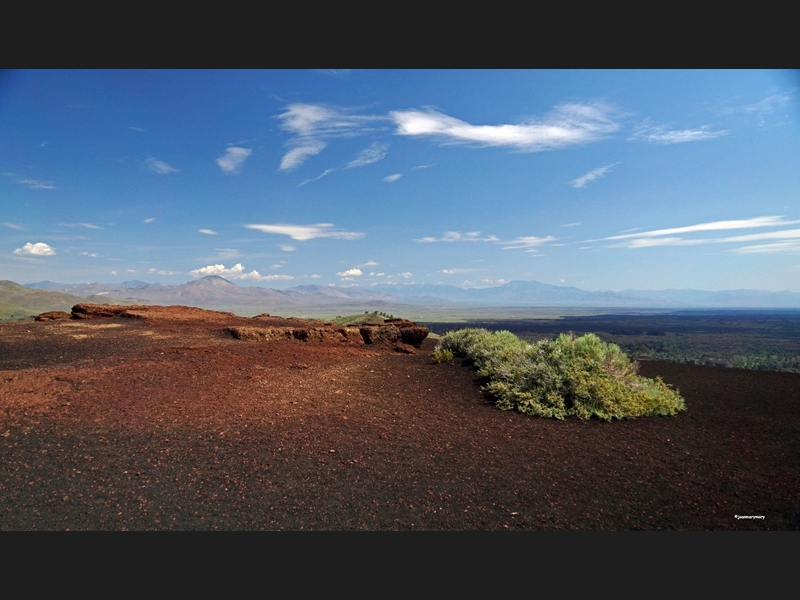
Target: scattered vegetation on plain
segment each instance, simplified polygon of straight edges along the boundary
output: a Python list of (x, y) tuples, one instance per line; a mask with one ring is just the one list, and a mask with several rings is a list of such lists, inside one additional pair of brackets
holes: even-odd
[(616, 345), (604, 342), (593, 333), (578, 337), (571, 334), (561, 334), (556, 339), (527, 343), (508, 331), (490, 332), (484, 329), (468, 328), (449, 332), (441, 338), (433, 354), (434, 362), (445, 362), (458, 354), (472, 360), (480, 375), (489, 379), (484, 389), (496, 399), (496, 406), (503, 410), (515, 410), (528, 415), (561, 419), (571, 416), (587, 419), (594, 417), (605, 420), (661, 415), (672, 416), (685, 409), (685, 403), (677, 391), (670, 388), (659, 378), (652, 380), (637, 375), (637, 366)]
[(384, 312), (374, 311), (372, 312), (366, 311), (362, 314), (356, 314), (345, 316), (338, 316), (331, 320), (334, 325), (341, 326), (367, 324), (382, 324), (388, 319), (394, 318), (393, 315)]

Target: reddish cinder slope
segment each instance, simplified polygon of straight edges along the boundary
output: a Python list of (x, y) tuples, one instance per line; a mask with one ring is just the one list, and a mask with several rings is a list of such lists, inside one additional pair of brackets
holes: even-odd
[(685, 397), (688, 410), (673, 418), (652, 418), (610, 423), (536, 419), (495, 409), (472, 369), (458, 361), (435, 366), (429, 357), (436, 341), (424, 339), (417, 354), (398, 353), (389, 345), (312, 342), (295, 338), (272, 341), (235, 339), (230, 328), (337, 330), (319, 323), (265, 316), (253, 319), (198, 309), (129, 306), (117, 316), (0, 325), (0, 530), (69, 529), (429, 530), (648, 529), (723, 530), (800, 528), (800, 375), (645, 362), (640, 372), (647, 377), (661, 376)]

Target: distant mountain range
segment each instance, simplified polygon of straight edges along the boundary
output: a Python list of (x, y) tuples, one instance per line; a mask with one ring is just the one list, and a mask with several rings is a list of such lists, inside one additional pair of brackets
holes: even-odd
[(333, 306), (357, 309), (389, 307), (394, 305), (443, 306), (503, 306), (615, 308), (800, 308), (800, 292), (772, 292), (761, 290), (730, 290), (715, 292), (689, 289), (652, 291), (630, 290), (619, 292), (591, 292), (572, 287), (550, 285), (534, 281), (513, 281), (497, 287), (464, 289), (455, 286), (430, 284), (380, 284), (368, 288), (335, 286), (305, 285), (281, 290), (252, 286), (243, 287), (219, 276), (209, 276), (180, 285), (149, 284), (139, 281), (130, 281), (119, 284), (60, 284), (47, 281), (27, 284), (27, 288), (58, 292), (80, 297), (104, 298), (159, 304), (179, 304), (217, 309), (270, 312), (268, 310)]

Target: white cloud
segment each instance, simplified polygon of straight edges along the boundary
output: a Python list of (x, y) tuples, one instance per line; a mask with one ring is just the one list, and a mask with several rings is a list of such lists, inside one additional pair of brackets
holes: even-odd
[(491, 279), (484, 279), (479, 282), (469, 281), (471, 280), (465, 280), (461, 285), (462, 288), (473, 288), (477, 289), (491, 287), (495, 287), (501, 285), (508, 282), (508, 280), (502, 279), (493, 280)]
[(709, 242), (708, 240), (696, 239), (691, 239), (687, 240), (679, 237), (668, 237), (664, 238), (640, 238), (627, 241), (616, 246), (620, 247), (635, 248), (640, 248), (662, 246), (677, 246), (696, 245)]
[(83, 252), (78, 253), (82, 256), (93, 257), (98, 257), (97, 253)]
[(376, 265), (380, 264), (372, 260), (370, 260), (360, 265), (357, 266), (361, 267), (372, 266), (378, 266)]
[(794, 254), (800, 253), (800, 240), (790, 240), (780, 242), (750, 246), (746, 246), (735, 249), (732, 251), (738, 254), (771, 253)]
[(23, 185), (25, 185), (31, 189), (57, 189), (51, 182), (46, 182), (38, 180), (30, 179), (15, 179), (16, 183)]
[(315, 178), (311, 179), (307, 179), (301, 182), (297, 187), (301, 187), (305, 185), (319, 180), (336, 170), (331, 168), (326, 170)]
[(203, 234), (210, 235), (217, 235), (219, 234), (215, 231), (210, 229), (199, 229), (198, 231)]
[(61, 226), (72, 227), (83, 227), (88, 229), (101, 230), (105, 228), (97, 226), (90, 223), (86, 223), (82, 222), (83, 223), (60, 223)]
[(296, 250), (296, 247), (291, 245), (280, 245), (279, 247), (281, 251), (287, 252), (291, 252)]
[(765, 233), (752, 234), (737, 236), (731, 236), (723, 239), (720, 241), (729, 242), (743, 242), (764, 240), (773, 239), (800, 239), (800, 229), (796, 229), (792, 230), (783, 230)]
[(134, 269), (127, 269), (126, 272), (128, 273), (135, 274), (139, 273)]
[(240, 172), (242, 166), (245, 161), (251, 154), (253, 150), (234, 146), (226, 149), (226, 154), (218, 158), (216, 162), (223, 171), (223, 172), (233, 174)]
[(757, 102), (745, 106), (727, 109), (722, 113), (733, 113), (742, 112), (756, 114), (758, 118), (759, 125), (762, 126), (766, 123), (766, 118), (774, 111), (790, 104), (794, 98), (794, 91), (790, 92), (775, 93)]
[(328, 238), (350, 240), (363, 238), (365, 234), (357, 232), (351, 232), (333, 229), (333, 224), (327, 223), (320, 223), (312, 225), (272, 224), (249, 224), (244, 227), (254, 229), (266, 233), (282, 235), (286, 235), (297, 241), (305, 241), (316, 238)]
[(228, 248), (215, 248), (216, 254), (216, 258), (223, 260), (228, 260), (240, 257), (240, 252), (238, 249)]
[(353, 70), (349, 69), (316, 69), (317, 72), (333, 77), (338, 78), (343, 78), (347, 75)]
[(733, 251), (740, 254), (763, 252), (778, 252), (790, 250), (794, 244), (800, 243), (800, 229), (795, 229), (713, 238), (683, 238), (675, 235), (702, 231), (709, 232), (762, 227), (771, 227), (798, 223), (799, 221), (785, 221), (780, 215), (741, 220), (718, 221), (683, 227), (641, 232), (630, 234), (613, 236), (588, 242), (622, 240), (611, 247), (642, 248), (661, 246), (686, 246), (704, 244), (755, 242), (769, 240), (784, 240), (776, 243), (742, 247)]
[(398, 179), (402, 177), (402, 174), (393, 174), (383, 178), (383, 181), (386, 182), (391, 183), (398, 180)]
[(162, 174), (168, 174), (178, 172), (180, 171), (178, 169), (162, 161), (158, 160), (151, 156), (146, 159), (146, 163), (149, 169), (157, 173)]
[(321, 278), (321, 275), (316, 274), (312, 274), (312, 275), (308, 276), (313, 279), (317, 279)]
[(531, 252), (531, 251), (535, 252), (540, 246), (559, 239), (552, 236), (543, 237), (531, 236), (524, 236), (522, 237), (518, 237), (503, 243), (508, 244), (502, 248), (505, 249), (519, 249), (524, 248)]
[(585, 104), (569, 103), (557, 106), (546, 116), (516, 124), (488, 125), (473, 125), (431, 109), (393, 111), (389, 114), (397, 126), (396, 135), (432, 137), (448, 144), (472, 144), (484, 147), (494, 146), (507, 147), (524, 152), (534, 152), (559, 149), (568, 146), (593, 142), (620, 129), (619, 124), (613, 121), (614, 109), (602, 103)]
[(728, 131), (724, 130), (716, 131), (710, 131), (709, 126), (703, 126), (699, 128), (693, 129), (676, 130), (670, 129), (666, 126), (652, 126), (648, 124), (644, 124), (636, 128), (632, 136), (627, 139), (630, 141), (644, 141), (649, 143), (662, 144), (673, 144), (700, 141), (704, 141), (727, 135)]
[(466, 273), (479, 271), (484, 269), (476, 269), (463, 268), (459, 269), (445, 269), (441, 271), (444, 274), (449, 274), (447, 275)]
[(166, 270), (158, 270), (154, 268), (150, 268), (147, 272), (149, 274), (156, 274), (164, 276), (166, 276), (178, 274), (178, 272)]
[(47, 244), (40, 242), (31, 244), (33, 243), (28, 242), (23, 246), (14, 250), (13, 253), (17, 255), (49, 256), (56, 255), (55, 250)]
[(112, 270), (111, 273), (113, 275), (117, 275), (117, 272)]
[(412, 273), (410, 272), (402, 272), (404, 273), (400, 273), (397, 275), (406, 279), (412, 277)]
[(197, 277), (213, 275), (221, 276), (230, 279), (253, 280), (261, 281), (274, 280), (290, 280), (295, 278), (289, 275), (268, 275), (264, 276), (254, 270), (246, 274), (244, 266), (240, 263), (238, 263), (228, 269), (221, 264), (210, 265), (190, 271), (190, 275)]
[(573, 222), (571, 223), (565, 224), (561, 227), (574, 227), (582, 225), (582, 222)]
[(130, 129), (139, 132), (144, 132), (147, 131), (143, 128), (132, 126), (131, 125)]
[(280, 165), (280, 170), (292, 170), (300, 166), (306, 159), (319, 153), (328, 145), (326, 143), (318, 140), (310, 140), (287, 152), (282, 159)]
[(445, 232), (441, 238), (430, 237), (426, 237), (419, 239), (415, 239), (414, 241), (422, 243), (447, 242), (499, 242), (500, 240), (496, 236), (492, 235), (480, 237), (481, 232), (467, 232), (469, 233), (451, 232)]
[(604, 166), (593, 170), (580, 177), (576, 178), (568, 183), (575, 188), (583, 188), (588, 183), (603, 176), (605, 174), (613, 167), (619, 164), (619, 162)]
[(389, 144), (377, 142), (373, 142), (369, 147), (362, 150), (352, 162), (348, 163), (347, 168), (353, 168), (366, 166), (382, 160), (386, 156)]
[(682, 234), (703, 231), (715, 231), (779, 226), (797, 223), (800, 221), (785, 221), (782, 216), (765, 216), (748, 219), (709, 222), (700, 224), (681, 227), (656, 230), (606, 237), (599, 240), (586, 240), (589, 241), (599, 241), (654, 237)]
[(276, 117), (281, 120), (281, 128), (294, 135), (288, 144), (293, 147), (283, 158), (280, 165), (280, 170), (292, 170), (298, 167), (308, 158), (321, 152), (327, 145), (326, 139), (341, 137), (352, 137), (364, 134), (374, 129), (370, 125), (379, 121), (385, 121), (386, 117), (355, 115), (350, 111), (329, 106), (299, 103), (295, 103), (287, 106), (284, 112)]
[(360, 269), (356, 268), (352, 268), (342, 272), (337, 272), (336, 275), (340, 277), (349, 278), (355, 277), (364, 275)]
[(24, 228), (23, 227), (19, 225), (14, 223), (4, 222), (3, 225), (9, 228), (17, 230), (24, 230)]
[(156, 221), (156, 218), (152, 217), (150, 218), (146, 218), (144, 221), (144, 223), (152, 223)]

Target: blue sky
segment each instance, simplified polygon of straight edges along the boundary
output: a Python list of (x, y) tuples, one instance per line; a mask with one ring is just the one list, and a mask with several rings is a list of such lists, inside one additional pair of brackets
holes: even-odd
[(281, 288), (307, 284), (441, 283), (481, 288), (519, 279), (598, 290), (686, 288), (800, 290), (800, 75), (783, 71), (313, 71), (8, 71), (0, 75), (0, 278), (25, 283), (46, 280), (75, 283), (138, 280), (171, 285), (215, 273), (242, 284)]

